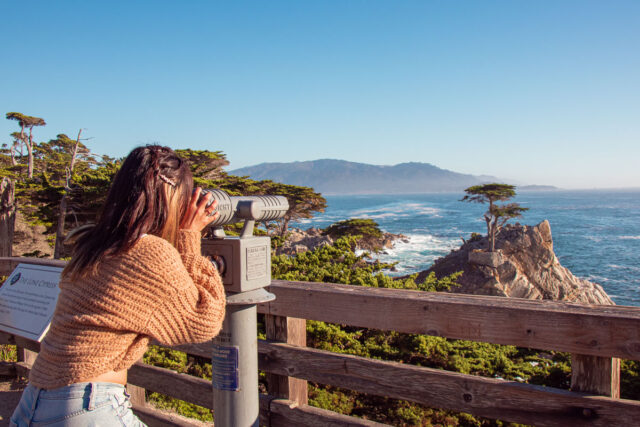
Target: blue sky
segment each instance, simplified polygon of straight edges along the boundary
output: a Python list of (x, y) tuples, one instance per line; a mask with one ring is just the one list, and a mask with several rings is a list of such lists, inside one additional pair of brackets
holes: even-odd
[[(48, 126), (35, 130), (37, 140), (48, 140), (60, 132), (73, 136), (83, 127), (92, 151), (122, 157), (137, 145), (156, 142), (176, 148), (223, 150), (231, 161), (230, 169), (266, 162), (335, 158), (377, 164), (393, 164), (410, 161), (427, 162), (459, 172), (492, 175), (525, 184), (549, 184), (569, 188), (640, 187), (640, 1), (354, 1), (291, 1), (200, 1), (138, 1), (118, 2), (59, 1), (3, 2), (1, 24), (0, 104), (4, 112), (16, 111), (45, 118)], [(10, 142), (9, 133), (17, 129), (15, 123), (0, 119), (0, 142)]]

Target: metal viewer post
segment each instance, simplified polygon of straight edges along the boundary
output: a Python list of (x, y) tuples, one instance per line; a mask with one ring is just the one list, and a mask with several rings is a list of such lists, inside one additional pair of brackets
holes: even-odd
[[(286, 197), (275, 196), (231, 197), (219, 190), (208, 190), (218, 202), (220, 217), (212, 224), (214, 228), (211, 239), (202, 240), (202, 254), (211, 257), (219, 267), (227, 297), (226, 314), (221, 333), (213, 339), (212, 370), (214, 420), (217, 427), (259, 427), (258, 360), (257, 341), (257, 304), (273, 300), (276, 296), (263, 289), (271, 283), (271, 246), (269, 237), (252, 235), (255, 222), (282, 218), (289, 208)], [(244, 227), (240, 236), (226, 236), (221, 225), (244, 221)]]

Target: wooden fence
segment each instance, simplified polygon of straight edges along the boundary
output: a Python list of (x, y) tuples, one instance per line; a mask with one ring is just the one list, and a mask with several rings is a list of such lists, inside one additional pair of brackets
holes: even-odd
[[(259, 368), (268, 374), (269, 395), (261, 395), (260, 424), (274, 426), (303, 425), (380, 425), (373, 422), (345, 416), (307, 405), (307, 381), (336, 386), (370, 394), (406, 400), (437, 408), (466, 412), (479, 416), (542, 426), (612, 426), (635, 425), (640, 418), (640, 402), (619, 398), (619, 358), (640, 360), (640, 308), (618, 306), (587, 306), (571, 303), (371, 288), (321, 283), (273, 281), (269, 290), (277, 296), (276, 300), (259, 306), (259, 312), (265, 314), (267, 341), (259, 341)], [(308, 348), (305, 341), (305, 319), (309, 319), (375, 329), (437, 336), (572, 353), (572, 378), (571, 391), (371, 359)], [(139, 363), (130, 368), (129, 381), (138, 392), (146, 389), (211, 408), (213, 400), (212, 386), (210, 381)], [(138, 399), (134, 408), (152, 425), (176, 425), (155, 414)], [(187, 353), (209, 358), (211, 353), (210, 343), (174, 347)], [(13, 343), (28, 350), (38, 351), (37, 343), (2, 333), (0, 342)], [(0, 275), (8, 275), (20, 259), (0, 259)], [(24, 372), (29, 368), (23, 355), (14, 369)], [(21, 259), (32, 264), (34, 259)], [(56, 261), (40, 261), (49, 264)]]

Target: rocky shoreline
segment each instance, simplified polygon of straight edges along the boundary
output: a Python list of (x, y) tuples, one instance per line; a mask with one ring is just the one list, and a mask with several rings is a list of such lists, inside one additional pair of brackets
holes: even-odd
[[(322, 229), (312, 227), (306, 230), (295, 228), (290, 229), (287, 234), (287, 238), (282, 247), (278, 248), (276, 254), (282, 254), (293, 255), (315, 249), (325, 245), (332, 245), (336, 239), (326, 234)], [(392, 248), (397, 240), (408, 242), (408, 238), (401, 234), (396, 234), (384, 232), (378, 237), (368, 236), (357, 240), (356, 249), (372, 252), (378, 252)]]

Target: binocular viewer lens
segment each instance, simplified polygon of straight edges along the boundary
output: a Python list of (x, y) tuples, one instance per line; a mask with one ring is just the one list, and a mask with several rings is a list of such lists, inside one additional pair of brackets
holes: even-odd
[(202, 195), (212, 194), (211, 204), (215, 199), (218, 203), (216, 210), (220, 214), (218, 218), (208, 225), (215, 227), (247, 220), (254, 221), (267, 221), (279, 219), (285, 215), (289, 208), (287, 197), (281, 196), (264, 195), (262, 196), (229, 196), (226, 192), (216, 189), (206, 189), (202, 191)]

